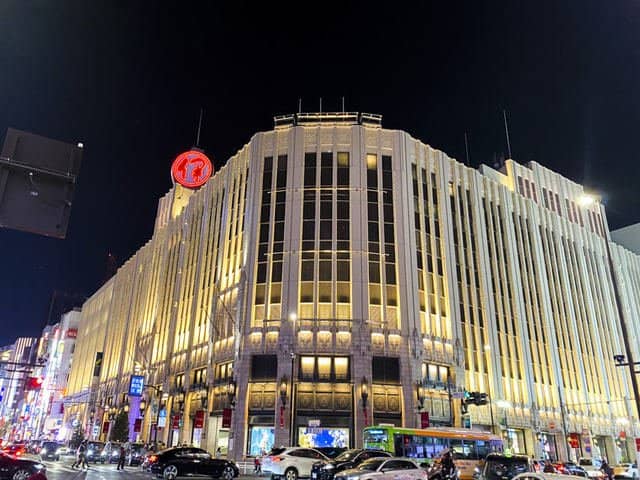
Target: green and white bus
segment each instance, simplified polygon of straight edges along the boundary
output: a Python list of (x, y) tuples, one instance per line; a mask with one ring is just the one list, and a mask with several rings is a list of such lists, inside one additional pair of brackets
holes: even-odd
[(502, 452), (503, 448), (503, 443), (501, 438), (490, 433), (466, 429), (460, 429), (445, 427), (435, 427), (423, 429), (404, 428), (384, 425), (365, 427), (363, 434), (363, 444), (364, 448), (383, 450), (395, 456), (412, 458), (421, 463), (425, 462), (430, 463), (439, 457), (443, 450), (448, 449), (452, 450), (455, 463), (460, 472), (460, 479), (468, 480), (472, 478), (474, 470), (489, 453)]

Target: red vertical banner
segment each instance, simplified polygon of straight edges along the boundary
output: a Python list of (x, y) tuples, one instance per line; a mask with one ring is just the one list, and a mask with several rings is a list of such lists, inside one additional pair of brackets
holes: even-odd
[(109, 421), (105, 421), (104, 423), (103, 421), (102, 432), (104, 434), (108, 433), (109, 429), (110, 422)]
[(224, 410), (223, 408), (222, 424), (222, 428), (231, 428), (231, 422), (232, 412), (231, 408), (225, 408)]
[(134, 433), (138, 433), (141, 432), (142, 426), (142, 420), (143, 419), (139, 418), (135, 420), (134, 427)]
[(430, 412), (421, 412), (421, 428), (427, 428), (430, 426), (429, 413)]
[(363, 408), (364, 421), (364, 425), (366, 428), (369, 424), (368, 415), (368, 410), (366, 406), (364, 407)]
[(203, 428), (204, 426), (205, 411), (203, 410), (197, 410), (195, 414), (194, 423), (194, 428)]
[(640, 438), (636, 438), (635, 441), (636, 447), (636, 451), (640, 452)]
[(180, 414), (178, 414), (172, 416), (172, 429), (175, 430), (181, 429), (180, 428)]
[(279, 418), (280, 416), (279, 424), (282, 429), (284, 426), (284, 412), (285, 408), (284, 405), (281, 405), (280, 408), (280, 413)]

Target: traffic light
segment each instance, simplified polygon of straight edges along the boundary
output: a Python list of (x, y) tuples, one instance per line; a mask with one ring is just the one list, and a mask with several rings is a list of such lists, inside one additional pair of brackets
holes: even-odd
[(488, 395), (487, 393), (477, 392), (471, 392), (464, 390), (462, 402), (463, 405), (467, 405), (471, 404), (480, 406), (485, 405), (489, 402)]
[(485, 405), (489, 402), (488, 395), (487, 393), (478, 393), (477, 395), (475, 404), (478, 405)]
[(25, 388), (27, 390), (38, 390), (42, 387), (43, 381), (44, 379), (41, 377), (28, 377), (26, 381)]

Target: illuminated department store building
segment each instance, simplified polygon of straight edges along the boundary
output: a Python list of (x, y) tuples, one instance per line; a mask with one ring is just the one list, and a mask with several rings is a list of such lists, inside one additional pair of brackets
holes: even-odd
[[(198, 190), (175, 185), (160, 201), (153, 236), (83, 307), (67, 398), (66, 422), (84, 421), (92, 438), (106, 439), (117, 411), (128, 407), (132, 438), (199, 445), (214, 451), (218, 446), (233, 459), (255, 454), (273, 445), (307, 444), (333, 437), (349, 446), (361, 446), (364, 426), (381, 423), (419, 427), (428, 411), (430, 425), (465, 425), (460, 402), (463, 389), (487, 393), (492, 401), (486, 406), (469, 406), (471, 427), (502, 434), (511, 450), (556, 458), (605, 455), (611, 460), (635, 456), (634, 436), (640, 434), (628, 368), (616, 368), (613, 356), (625, 351), (608, 257), (615, 263), (621, 305), (635, 358), (638, 337), (640, 258), (612, 243), (607, 251), (608, 228), (602, 203), (586, 200), (583, 187), (533, 162), (525, 166), (508, 159), (500, 171), (484, 166), (474, 170), (401, 131), (383, 129), (379, 115), (348, 113), (299, 114), (276, 117), (274, 130), (257, 134)], [(130, 376), (142, 375), (147, 385), (141, 398), (128, 395)]]

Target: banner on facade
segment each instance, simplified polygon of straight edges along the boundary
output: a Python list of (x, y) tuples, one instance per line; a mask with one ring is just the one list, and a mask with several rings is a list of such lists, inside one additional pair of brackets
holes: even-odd
[(421, 412), (421, 428), (428, 428), (430, 424), (429, 416), (429, 412)]
[(567, 440), (570, 447), (575, 449), (579, 448), (579, 438), (577, 433), (570, 433)]
[(143, 393), (144, 389), (144, 376), (138, 375), (131, 375), (130, 380), (129, 391), (128, 395), (132, 397), (141, 397)]
[(166, 409), (162, 409), (161, 408), (158, 414), (158, 420), (157, 424), (158, 428), (164, 428), (166, 427), (166, 423), (167, 415)]
[(636, 447), (636, 451), (639, 452), (640, 452), (640, 438), (636, 438), (635, 441)]
[(105, 421), (104, 423), (103, 421), (102, 432), (103, 434), (107, 434), (109, 430), (110, 421)]
[(141, 432), (142, 426), (142, 420), (143, 419), (139, 418), (135, 420), (134, 427), (134, 433), (138, 433)]
[(231, 408), (225, 408), (224, 410), (223, 408), (222, 424), (222, 428), (231, 428), (231, 420), (232, 412)]
[(95, 359), (93, 376), (95, 377), (99, 377), (100, 376), (103, 358), (103, 352), (96, 352), (96, 356)]
[(203, 410), (197, 410), (195, 414), (194, 423), (194, 428), (203, 428), (204, 426), (205, 411)]
[(66, 338), (74, 339), (77, 338), (77, 334), (78, 330), (77, 328), (68, 328), (66, 332)]
[(172, 429), (175, 430), (179, 430), (180, 428), (180, 421), (181, 417), (180, 414), (178, 414), (172, 416), (172, 423), (171, 421)]

